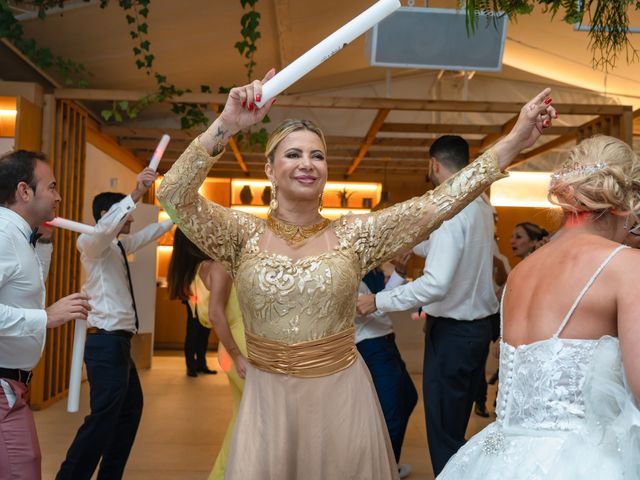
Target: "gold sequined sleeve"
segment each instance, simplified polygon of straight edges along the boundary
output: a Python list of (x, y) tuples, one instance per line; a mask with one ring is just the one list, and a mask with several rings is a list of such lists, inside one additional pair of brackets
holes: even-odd
[(427, 192), (423, 195), (370, 214), (345, 216), (338, 223), (339, 237), (350, 243), (359, 256), (363, 275), (372, 268), (391, 259), (399, 253), (412, 247), (424, 240), (446, 220), (451, 218), (487, 189), (495, 181), (506, 176), (500, 171), (495, 153), (490, 149), (469, 165), (452, 176), (435, 189)]
[(256, 228), (258, 219), (251, 215), (226, 208), (206, 199), (197, 192), (210, 170), (222, 153), (212, 158), (200, 144), (197, 138), (187, 148), (166, 174), (156, 194), (160, 202), (174, 222), (192, 242), (213, 259), (223, 264), (230, 275), (235, 276), (239, 254), (247, 239)]

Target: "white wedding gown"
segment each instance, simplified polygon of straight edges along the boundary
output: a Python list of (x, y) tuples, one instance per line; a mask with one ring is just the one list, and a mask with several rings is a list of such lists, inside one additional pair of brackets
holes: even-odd
[(606, 259), (587, 284), (551, 339), (514, 347), (502, 341), (500, 359), (500, 387), (497, 402), (497, 420), (469, 440), (448, 463), (437, 480), (489, 480), (493, 479), (550, 480), (595, 479), (599, 480), (640, 479), (640, 410), (625, 381), (618, 339), (607, 335), (597, 340), (560, 338), (561, 333), (581, 299), (606, 265), (624, 247), (619, 247)]

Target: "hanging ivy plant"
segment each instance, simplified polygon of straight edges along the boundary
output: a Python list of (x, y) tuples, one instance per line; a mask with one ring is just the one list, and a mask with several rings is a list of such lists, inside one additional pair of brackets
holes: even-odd
[(515, 20), (520, 15), (530, 14), (536, 6), (541, 6), (544, 12), (551, 14), (553, 18), (560, 13), (565, 23), (589, 25), (589, 34), (590, 46), (593, 52), (593, 59), (594, 67), (607, 70), (614, 67), (621, 54), (625, 54), (626, 61), (630, 63), (638, 59), (638, 51), (631, 43), (628, 36), (629, 22), (628, 9), (640, 10), (640, 0), (468, 0), (463, 2), (467, 15), (467, 26), (469, 31), (473, 31), (477, 25), (479, 12), (492, 16), (504, 14)]
[[(65, 85), (70, 86), (87, 87), (86, 77), (90, 75), (84, 65), (69, 59), (65, 59), (54, 54), (50, 49), (38, 47), (34, 40), (24, 38), (24, 32), (22, 26), (11, 10), (7, 0), (0, 0), (0, 38), (5, 38), (9, 41), (38, 67), (44, 70), (53, 71), (61, 76)], [(23, 2), (38, 8), (38, 15), (41, 19), (45, 17), (46, 8), (62, 7), (63, 2), (59, 0), (52, 1), (36, 0), (31, 2)]]
[[(118, 0), (119, 7), (124, 10), (127, 23), (130, 27), (129, 35), (134, 42), (132, 49), (136, 68), (153, 77), (157, 87), (156, 91), (133, 102), (125, 101), (113, 101), (110, 109), (101, 111), (103, 119), (121, 122), (126, 118), (134, 119), (143, 111), (152, 105), (180, 97), (193, 90), (180, 88), (168, 81), (167, 77), (154, 69), (154, 57), (148, 35), (149, 29), (148, 20), (150, 0)], [(37, 66), (43, 69), (56, 71), (63, 77), (65, 85), (84, 87), (89, 86), (85, 77), (91, 75), (84, 65), (55, 55), (47, 48), (39, 48), (33, 40), (25, 39), (22, 27), (11, 10), (7, 0), (0, 0), (0, 38), (7, 38)], [(257, 0), (240, 0), (242, 8), (248, 10), (241, 18), (241, 39), (234, 46), (247, 61), (244, 65), (247, 71), (247, 78), (251, 79), (256, 64), (254, 57), (257, 47), (256, 42), (261, 36), (259, 30), (260, 14), (256, 9)], [(196, 104), (179, 102), (171, 104), (171, 111), (180, 117), (181, 127), (185, 129), (208, 125), (209, 121), (206, 113), (210, 107), (206, 104)], [(47, 8), (65, 8), (64, 0), (24, 0), (13, 3), (36, 8), (40, 19), (45, 19)], [(246, 132), (245, 137), (249, 139), (249, 144), (266, 144), (266, 130), (262, 129), (258, 132)], [(208, 85), (200, 85), (200, 93), (211, 93), (213, 89)], [(100, 8), (105, 9), (111, 0), (100, 0)], [(229, 91), (221, 86), (220, 91)], [(270, 120), (265, 116), (265, 123)]]

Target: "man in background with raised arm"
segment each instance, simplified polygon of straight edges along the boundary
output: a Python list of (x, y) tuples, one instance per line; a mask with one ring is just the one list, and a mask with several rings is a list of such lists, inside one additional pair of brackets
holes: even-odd
[(149, 225), (137, 232), (129, 235), (133, 209), (157, 177), (157, 172), (147, 167), (138, 176), (136, 186), (130, 195), (112, 192), (99, 193), (93, 200), (93, 214), (96, 221), (95, 234), (78, 236), (77, 246), (87, 277), (83, 289), (90, 296), (92, 308), (88, 321), (87, 337), (84, 357), (90, 389), (90, 412), (79, 429), (56, 478), (68, 480), (89, 480), (100, 462), (98, 480), (116, 480), (122, 478), (125, 466), (135, 439), (143, 408), (143, 397), (137, 371), (131, 355), (131, 339), (138, 330), (138, 315), (127, 256), (154, 241), (173, 227), (171, 220)]

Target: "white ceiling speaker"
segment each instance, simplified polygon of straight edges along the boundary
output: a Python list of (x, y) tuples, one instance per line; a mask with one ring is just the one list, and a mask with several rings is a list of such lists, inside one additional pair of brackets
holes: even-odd
[(461, 10), (411, 7), (402, 7), (375, 26), (367, 33), (366, 52), (370, 65), (386, 67), (460, 70), (501, 71), (508, 18), (504, 16), (494, 18), (479, 14), (475, 33), (467, 32), (465, 12)]

